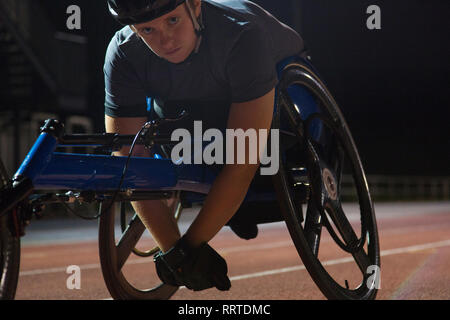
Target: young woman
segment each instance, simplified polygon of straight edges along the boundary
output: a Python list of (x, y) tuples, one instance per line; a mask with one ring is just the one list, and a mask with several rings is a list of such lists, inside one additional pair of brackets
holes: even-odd
[[(188, 111), (189, 119), (184, 122), (185, 127), (191, 129), (194, 120), (202, 120), (203, 130), (210, 128), (226, 129), (270, 129), (274, 104), (274, 89), (277, 83), (276, 64), (286, 57), (303, 54), (304, 46), (301, 37), (293, 30), (276, 19), (269, 13), (251, 1), (237, 0), (216, 1), (206, 0), (108, 0), (108, 7), (113, 17), (125, 26), (115, 34), (107, 50), (104, 67), (106, 96), (105, 101), (105, 120), (107, 133), (135, 134), (147, 120), (147, 97), (153, 98), (153, 110), (157, 117), (174, 117), (183, 109)], [(132, 204), (161, 249), (161, 253), (155, 258), (158, 274), (164, 282), (175, 285), (184, 285), (196, 291), (216, 286), (219, 290), (226, 290), (230, 287), (225, 260), (207, 244), (239, 209), (258, 168), (258, 164), (247, 163), (243, 164), (224, 164), (213, 184), (201, 210), (186, 233), (182, 238), (172, 217), (170, 205), (164, 201), (140, 201)], [(128, 150), (122, 150), (119, 154), (126, 155)], [(246, 154), (248, 159), (249, 151), (247, 147)]]

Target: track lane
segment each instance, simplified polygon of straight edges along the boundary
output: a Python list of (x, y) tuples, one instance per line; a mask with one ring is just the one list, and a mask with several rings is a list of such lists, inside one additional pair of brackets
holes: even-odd
[[(429, 208), (424, 205), (420, 205), (421, 214), (417, 209), (405, 213), (399, 206), (381, 208), (378, 218), (382, 259), (382, 270), (381, 287), (377, 299), (450, 299), (450, 278), (447, 274), (450, 266), (450, 204), (446, 207), (440, 204)], [(179, 289), (172, 299), (234, 299), (238, 300), (255, 299), (285, 299), (290, 300), (313, 299), (324, 299), (307, 272), (292, 245), (284, 224), (280, 223), (260, 226), (260, 233), (256, 239), (248, 241), (237, 238), (228, 228), (224, 228), (210, 243), (227, 260), (232, 286), (231, 291), (223, 292), (213, 289), (197, 292), (184, 289)], [(99, 261), (97, 241), (90, 239), (84, 241), (58, 244), (33, 243), (31, 239), (23, 244), (21, 271), (16, 299), (106, 299), (110, 297), (102, 278)], [(157, 278), (153, 274), (153, 261), (135, 257), (127, 268), (127, 272), (145, 287), (156, 283)], [(327, 267), (330, 271), (345, 275), (349, 268), (345, 258), (331, 251), (333, 244), (329, 237), (324, 237), (320, 252), (329, 263)], [(81, 290), (69, 290), (66, 286), (68, 275), (65, 268), (70, 265), (77, 265), (81, 267), (82, 281)]]

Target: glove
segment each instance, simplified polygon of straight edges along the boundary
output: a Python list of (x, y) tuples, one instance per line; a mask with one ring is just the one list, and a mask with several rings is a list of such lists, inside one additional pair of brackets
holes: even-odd
[(175, 246), (165, 253), (159, 252), (155, 255), (154, 260), (158, 276), (164, 283), (175, 286), (185, 286), (190, 290), (198, 291), (214, 287), (222, 291), (229, 290), (231, 284), (227, 274), (227, 265), (225, 260), (211, 247), (206, 242), (197, 248), (194, 248), (188, 245), (184, 237), (182, 237)]

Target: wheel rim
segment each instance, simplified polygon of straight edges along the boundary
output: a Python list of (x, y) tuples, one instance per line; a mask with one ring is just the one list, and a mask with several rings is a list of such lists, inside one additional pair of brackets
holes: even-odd
[[(308, 243), (308, 254), (303, 254), (302, 259), (306, 258), (314, 262), (309, 264), (310, 269), (320, 269), (321, 275), (314, 274), (309, 270), (313, 278), (327, 297), (338, 298), (343, 296), (357, 299), (369, 296), (374, 297), (374, 290), (365, 287), (370, 274), (366, 272), (371, 265), (379, 266), (379, 260), (378, 237), (370, 198), (364, 173), (350, 134), (339, 111), (332, 113), (325, 107), (327, 102), (332, 105), (332, 101), (325, 101), (318, 99), (322, 107), (322, 112), (326, 112), (328, 119), (324, 119), (324, 114), (313, 114), (303, 120), (298, 113), (294, 122), (290, 119), (289, 131), (285, 129), (284, 134), (295, 136), (298, 140), (298, 145), (291, 145), (291, 149), (296, 147), (303, 152), (303, 156), (298, 163), (289, 163), (288, 150), (284, 150), (283, 170), (286, 189), (293, 213), (291, 218), (291, 222), (297, 223), (297, 228), (291, 227), (291, 234), (301, 234), (303, 241)], [(356, 232), (354, 221), (350, 223), (341, 202), (342, 194), (342, 182), (349, 183), (349, 176), (345, 174), (343, 167), (338, 167), (344, 156), (351, 159), (352, 174), (350, 176), (356, 190), (351, 196), (357, 195), (360, 214), (360, 225)], [(324, 130), (337, 136), (335, 149), (342, 149), (336, 160), (337, 167), (332, 165), (324, 153), (325, 148), (320, 145), (320, 139), (314, 140), (310, 134), (310, 124), (314, 121), (320, 121)], [(356, 263), (356, 268), (352, 268), (362, 274), (356, 283), (346, 275), (337, 280), (338, 275), (332, 270), (337, 261), (347, 264), (352, 258)], [(333, 257), (330, 253), (323, 253), (319, 249), (323, 229), (328, 233), (328, 240), (337, 243), (337, 247), (351, 258)], [(292, 112), (298, 110), (298, 106), (294, 106), (285, 90), (280, 93), (282, 103), (278, 111), (279, 123), (293, 116)], [(316, 98), (322, 96), (312, 90), (315, 81), (314, 77), (308, 77), (312, 84), (305, 81), (298, 81), (297, 85), (307, 86)], [(303, 204), (296, 204), (296, 183), (303, 188), (300, 192), (306, 200)], [(300, 183), (293, 173), (302, 167), (306, 174)], [(323, 288), (324, 278), (326, 283), (327, 288)], [(367, 244), (367, 235), (371, 241)], [(289, 107), (288, 114), (283, 114)], [(306, 222), (303, 215), (306, 211)], [(307, 261), (304, 265), (308, 268)]]
[[(153, 300), (168, 299), (175, 293), (178, 288), (161, 283), (155, 271), (152, 256), (156, 250), (151, 250), (151, 255), (145, 249), (138, 249), (141, 245), (150, 248), (154, 248), (155, 244), (150, 237), (141, 237), (147, 230), (137, 215), (133, 213), (131, 219), (127, 219), (127, 226), (124, 232), (121, 232), (120, 220), (121, 212), (121, 203), (117, 203), (101, 215), (99, 229), (99, 248), (102, 271), (106, 285), (111, 295), (115, 299), (130, 300)], [(141, 252), (147, 252), (141, 257), (136, 257), (132, 251)]]
[[(10, 212), (0, 217), (0, 293), (0, 299), (14, 299), (17, 287), (20, 267), (20, 237), (16, 237), (11, 234), (9, 227), (11, 216), (11, 212)], [(0, 158), (0, 193), (3, 187), (8, 184), (9, 178), (3, 163)]]

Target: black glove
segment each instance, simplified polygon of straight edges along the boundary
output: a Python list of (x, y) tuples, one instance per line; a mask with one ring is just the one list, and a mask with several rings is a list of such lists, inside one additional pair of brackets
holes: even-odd
[(211, 247), (206, 243), (196, 248), (190, 247), (186, 242), (183, 236), (175, 246), (165, 253), (159, 252), (155, 255), (154, 260), (158, 276), (164, 283), (175, 286), (185, 286), (190, 290), (198, 291), (214, 287), (222, 291), (227, 290), (232, 286), (227, 275), (227, 265), (225, 260)]

